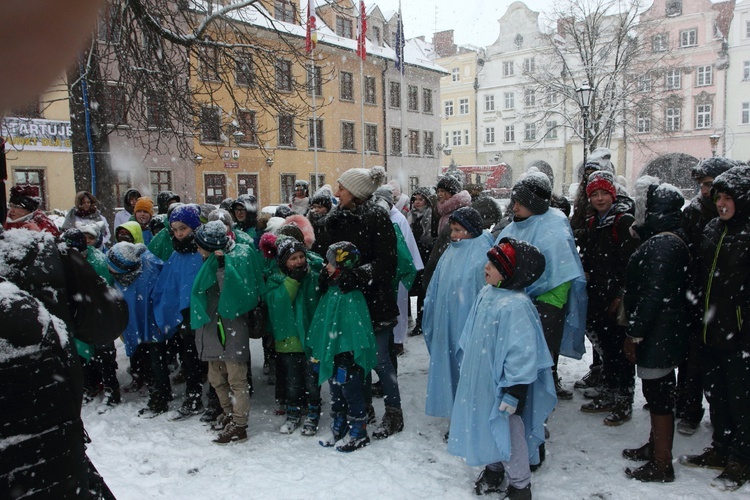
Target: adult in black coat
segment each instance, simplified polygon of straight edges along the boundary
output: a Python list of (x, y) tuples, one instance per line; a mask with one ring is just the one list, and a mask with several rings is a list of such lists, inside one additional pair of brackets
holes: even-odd
[(44, 498), (83, 498), (106, 496), (108, 490), (85, 455), (83, 424), (80, 419), (83, 390), (83, 377), (72, 340), (78, 338), (87, 343), (112, 342), (127, 324), (127, 307), (119, 292), (110, 290), (78, 252), (61, 253), (50, 234), (19, 230), (0, 231), (0, 283), (0, 345), (5, 354), (0, 362), (0, 441), (11, 443), (0, 456), (0, 496), (18, 497), (34, 491)]
[(680, 191), (672, 185), (653, 183), (647, 187), (644, 223), (633, 227), (643, 242), (631, 257), (627, 266), (626, 278), (625, 309), (629, 318), (624, 348), (628, 360), (637, 365), (637, 374), (642, 380), (643, 393), (649, 405), (651, 428), (650, 442), (640, 448), (623, 451), (625, 458), (649, 461), (635, 470), (625, 469), (629, 476), (645, 482), (674, 482), (674, 471), (672, 465), (672, 444), (674, 431), (673, 394), (675, 383), (675, 368), (685, 359), (687, 348), (686, 319), (687, 306), (686, 291), (690, 256), (681, 222), (684, 199)]
[[(393, 341), (393, 329), (397, 322), (398, 310), (395, 291), (392, 285), (397, 263), (396, 234), (388, 212), (371, 199), (372, 194), (385, 181), (385, 172), (380, 166), (372, 169), (349, 169), (339, 177), (335, 195), (340, 199), (339, 203), (325, 218), (325, 230), (321, 244), (326, 250), (329, 245), (342, 241), (352, 242), (361, 252), (360, 266), (342, 273), (339, 279), (339, 287), (344, 294), (355, 289), (362, 291), (367, 303), (371, 318), (377, 346), (377, 364), (375, 370), (383, 386), (385, 407), (385, 414), (378, 428), (372, 435), (376, 438), (384, 438), (403, 429), (403, 417), (397, 375), (389, 354), (389, 346)], [(321, 286), (327, 287), (327, 273), (321, 273)]]
[(736, 490), (750, 478), (750, 356), (750, 323), (745, 318), (750, 317), (750, 205), (750, 166), (737, 166), (714, 178), (711, 194), (715, 200), (719, 216), (706, 226), (701, 247), (706, 279), (702, 338), (705, 348), (702, 356), (704, 383), (713, 428), (712, 445), (703, 454), (681, 457), (680, 462), (686, 465), (720, 468), (724, 471), (710, 484), (724, 490)]

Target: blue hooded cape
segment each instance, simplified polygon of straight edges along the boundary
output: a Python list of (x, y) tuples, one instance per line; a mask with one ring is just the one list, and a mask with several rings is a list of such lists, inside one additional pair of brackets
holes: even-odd
[(544, 422), (554, 408), (557, 401), (551, 369), (553, 363), (545, 341), (536, 308), (525, 293), (492, 287), (487, 284), (480, 292), (469, 315), (459, 343), (460, 376), (451, 421), (448, 451), (452, 454), (463, 457), (470, 466), (484, 465), (501, 461), (509, 461), (511, 448), (508, 414), (498, 410), (506, 388), (520, 384), (530, 384), (521, 417), (524, 423), (530, 464), (539, 464), (538, 448), (544, 441)]
[(572, 281), (565, 309), (565, 320), (563, 337), (559, 354), (579, 360), (585, 352), (584, 340), (586, 323), (587, 295), (584, 273), (569, 221), (561, 211), (556, 209), (550, 209), (543, 214), (534, 215), (520, 222), (513, 222), (503, 229), (495, 242), (496, 245), (502, 237), (510, 237), (527, 242), (537, 247), (545, 257), (547, 265), (541, 277), (524, 290), (533, 299), (568, 281)]
[(141, 255), (141, 273), (130, 285), (124, 286), (115, 279), (114, 285), (123, 295), (128, 305), (129, 320), (126, 329), (121, 333), (127, 356), (132, 356), (140, 343), (152, 342), (160, 340), (161, 334), (154, 319), (154, 312), (152, 296), (152, 291), (157, 281), (164, 264), (161, 260), (148, 250)]
[(492, 245), (492, 237), (485, 230), (480, 236), (451, 243), (439, 260), (426, 292), (422, 327), (430, 358), (425, 413), (431, 416), (450, 418), (456, 389), (459, 379), (459, 364), (456, 355), (460, 335), (477, 294), (485, 284), (484, 266), (487, 261), (486, 253)]
[(190, 308), (190, 298), (194, 280), (203, 263), (203, 259), (197, 251), (192, 253), (182, 253), (174, 251), (165, 264), (152, 293), (154, 305), (154, 316), (157, 324), (161, 331), (162, 335), (158, 340), (165, 340), (173, 337), (183, 320), (182, 310)]

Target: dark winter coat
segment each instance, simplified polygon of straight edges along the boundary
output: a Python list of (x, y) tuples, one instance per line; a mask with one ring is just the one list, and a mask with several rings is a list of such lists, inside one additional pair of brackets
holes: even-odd
[(706, 226), (701, 246), (704, 268), (705, 288), (706, 292), (702, 341), (708, 345), (720, 349), (732, 351), (742, 350), (750, 351), (750, 306), (750, 223), (750, 167), (734, 167), (714, 180), (714, 191), (723, 192), (731, 195), (735, 204), (735, 215), (726, 222), (718, 218), (714, 219)]
[(685, 359), (688, 343), (687, 328), (687, 304), (686, 295), (688, 268), (690, 257), (685, 234), (682, 228), (681, 211), (684, 200), (681, 194), (671, 186), (654, 184), (648, 187), (645, 223), (636, 229), (644, 242), (632, 255), (627, 265), (625, 305), (629, 320), (627, 336), (644, 339), (637, 345), (637, 365), (647, 368), (670, 368), (678, 365)]
[(348, 210), (337, 206), (325, 218), (326, 224), (321, 243), (322, 251), (326, 251), (331, 244), (342, 241), (349, 241), (357, 247), (361, 254), (360, 265), (352, 271), (357, 289), (362, 291), (367, 302), (374, 329), (395, 325), (399, 313), (392, 284), (397, 265), (396, 234), (388, 212), (370, 200), (352, 210)]
[[(411, 198), (411, 209), (407, 218), (416, 242), (422, 260), (425, 264), (428, 260), (436, 239), (433, 233), (433, 227), (436, 228), (439, 220), (435, 206), (436, 202), (435, 196), (427, 187), (421, 187), (416, 189)], [(421, 210), (413, 209), (414, 195), (420, 194), (427, 201), (427, 205)]]
[(587, 319), (588, 327), (595, 331), (603, 324), (609, 326), (608, 309), (614, 299), (623, 294), (626, 267), (629, 259), (639, 244), (638, 240), (631, 235), (629, 229), (635, 220), (632, 214), (634, 206), (632, 198), (618, 196), (610, 211), (601, 222), (597, 214), (587, 219), (585, 232), (581, 233), (578, 242), (580, 248), (582, 265), (587, 276), (588, 308)]

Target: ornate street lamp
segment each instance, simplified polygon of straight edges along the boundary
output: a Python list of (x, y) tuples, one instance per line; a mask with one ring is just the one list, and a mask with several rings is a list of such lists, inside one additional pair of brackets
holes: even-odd
[(709, 137), (711, 148), (713, 158), (717, 156), (717, 148), (719, 141), (721, 137), (719, 134), (715, 133), (709, 136)]
[(587, 160), (588, 150), (588, 131), (589, 125), (588, 121), (590, 104), (594, 94), (594, 89), (590, 87), (589, 82), (584, 82), (581, 87), (576, 90), (576, 99), (579, 105), (583, 122), (583, 129), (582, 133), (583, 143), (583, 165), (585, 166)]

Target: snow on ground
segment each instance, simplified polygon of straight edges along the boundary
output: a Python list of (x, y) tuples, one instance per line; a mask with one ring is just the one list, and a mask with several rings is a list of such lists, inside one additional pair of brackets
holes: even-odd
[[(210, 443), (214, 434), (196, 417), (181, 422), (169, 422), (164, 414), (150, 421), (137, 418), (137, 411), (145, 405), (146, 397), (126, 393), (122, 404), (101, 416), (97, 412), (97, 401), (84, 407), (83, 418), (92, 441), (87, 452), (118, 499), (224, 499), (234, 497), (300, 499), (373, 498), (410, 499), (428, 498), (473, 499), (473, 483), (481, 469), (466, 466), (462, 460), (447, 453), (443, 438), (448, 421), (425, 416), (424, 411), (428, 354), (422, 337), (408, 338), (405, 355), (399, 358), (399, 377), (405, 417), (405, 431), (347, 455), (319, 445), (318, 438), (277, 433), (285, 417), (274, 415), (273, 387), (268, 385), (262, 371), (261, 341), (252, 341), (254, 392), (251, 401), (249, 438), (247, 442), (223, 446)], [(561, 401), (549, 421), (551, 436), (547, 444), (547, 459), (542, 468), (532, 475), (532, 489), (535, 499), (736, 499), (750, 497), (749, 484), (734, 493), (723, 493), (708, 486), (716, 471), (685, 468), (675, 462), (676, 482), (669, 484), (643, 484), (625, 477), (624, 468), (635, 464), (620, 457), (621, 449), (643, 445), (649, 432), (648, 413), (641, 409), (644, 402), (638, 383), (633, 419), (619, 428), (604, 427), (601, 415), (582, 414), (578, 409), (585, 400), (578, 390), (573, 401)], [(699, 452), (711, 442), (707, 411), (700, 431), (691, 437), (675, 435), (674, 455)], [(568, 387), (588, 370), (589, 354), (581, 361), (561, 359), (560, 374)], [(117, 341), (120, 383), (131, 381), (125, 370), (128, 365), (121, 342)], [(319, 435), (327, 435), (330, 418), (325, 404)], [(178, 385), (174, 405), (181, 403), (185, 385)], [(374, 400), (378, 417), (383, 416), (383, 399)], [(324, 401), (328, 401), (328, 388), (324, 388)]]

